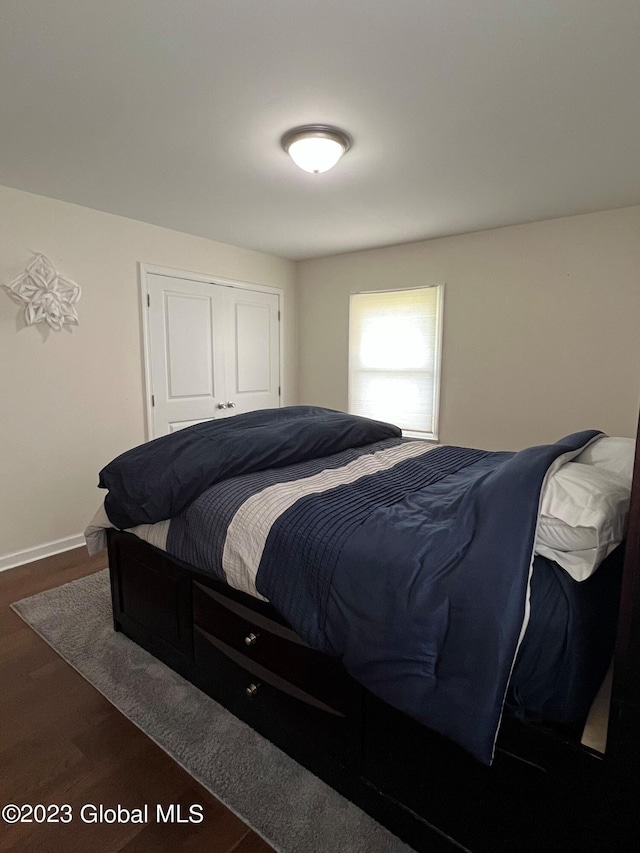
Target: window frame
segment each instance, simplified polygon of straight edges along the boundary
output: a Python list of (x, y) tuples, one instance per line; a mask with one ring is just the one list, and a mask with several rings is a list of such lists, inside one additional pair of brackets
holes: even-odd
[[(437, 289), (437, 302), (435, 314), (433, 375), (432, 428), (431, 432), (417, 430), (403, 429), (403, 436), (415, 439), (437, 442), (439, 431), (443, 330), (445, 287), (444, 281), (432, 284), (398, 288), (381, 288), (350, 292), (349, 297), (348, 336), (348, 360), (347, 369), (348, 373), (347, 408), (351, 413), (352, 393), (352, 377), (351, 356), (353, 343), (351, 333), (353, 302), (353, 296), (383, 293), (405, 293), (416, 290)], [(388, 420), (393, 423), (392, 412)]]

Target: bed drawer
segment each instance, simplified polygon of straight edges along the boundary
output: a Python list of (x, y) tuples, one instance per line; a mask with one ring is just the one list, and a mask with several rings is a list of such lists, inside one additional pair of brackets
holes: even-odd
[(291, 629), (249, 609), (194, 581), (193, 588), (193, 619), (196, 632), (211, 645), (256, 678), (299, 700), (331, 715), (345, 716), (350, 706), (352, 683), (338, 660), (311, 649)]
[(354, 717), (327, 711), (297, 697), (291, 691), (283, 690), (271, 683), (268, 674), (264, 677), (246, 668), (212, 641), (212, 637), (200, 628), (194, 627), (194, 655), (200, 678), (200, 687), (258, 732), (285, 750), (305, 766), (343, 767), (351, 763), (358, 744), (351, 734)]

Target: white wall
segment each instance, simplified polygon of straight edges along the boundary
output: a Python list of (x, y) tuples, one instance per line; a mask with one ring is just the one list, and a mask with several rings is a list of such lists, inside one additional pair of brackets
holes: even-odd
[(284, 288), (284, 327), (283, 403), (297, 402), (295, 274), (297, 265), (286, 260), (6, 188), (0, 187), (0, 284), (9, 284), (25, 267), (36, 250), (48, 255), (60, 273), (82, 285), (82, 297), (77, 306), (81, 325), (59, 332), (47, 331), (45, 325), (25, 327), (21, 309), (0, 288), (0, 568), (39, 555), (38, 546), (80, 535), (104, 495), (96, 488), (98, 470), (115, 455), (145, 440), (145, 433), (138, 262), (152, 264)]
[(440, 433), (441, 442), (493, 449), (513, 449), (554, 440), (570, 432), (594, 427), (612, 434), (635, 436), (640, 392), (640, 207), (634, 207), (301, 262), (298, 283), (300, 359), (300, 402), (344, 409), (347, 403), (348, 308), (350, 292), (415, 286), (446, 281)]
[(101, 499), (96, 472), (115, 455), (145, 439), (138, 261), (283, 288), (285, 292), (284, 404), (303, 402), (346, 408), (349, 292), (446, 281), (442, 403), (440, 439), (445, 442), (506, 449), (549, 440), (574, 430), (595, 426), (612, 434), (635, 435), (640, 393), (640, 207), (618, 210), (302, 262), (293, 262), (13, 190), (0, 187), (0, 284), (9, 284), (38, 250), (49, 256), (62, 274), (82, 284), (79, 328), (47, 333), (44, 326), (24, 327), (20, 309), (0, 288), (0, 568), (38, 555), (38, 547), (79, 535)]

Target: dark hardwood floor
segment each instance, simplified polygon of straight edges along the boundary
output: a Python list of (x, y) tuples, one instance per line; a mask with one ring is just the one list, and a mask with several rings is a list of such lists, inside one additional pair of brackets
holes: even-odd
[[(183, 770), (67, 664), (9, 608), (12, 602), (96, 571), (106, 566), (106, 553), (90, 559), (84, 547), (0, 573), (0, 807), (6, 804), (69, 804), (73, 811), (72, 823), (0, 823), (0, 851), (83, 851), (141, 853), (168, 850), (217, 853), (267, 853), (272, 849)], [(78, 814), (84, 803), (132, 809), (150, 805), (149, 823), (83, 823)], [(202, 823), (158, 824), (155, 819), (156, 803), (166, 807), (172, 803), (180, 804), (183, 818), (192, 804), (202, 806)]]

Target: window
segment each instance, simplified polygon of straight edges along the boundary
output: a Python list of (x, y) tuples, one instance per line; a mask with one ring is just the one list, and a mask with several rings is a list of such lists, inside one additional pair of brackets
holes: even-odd
[(398, 424), (408, 436), (430, 439), (437, 439), (440, 360), (443, 302), (443, 284), (415, 289), (351, 294), (349, 342), (349, 412)]

